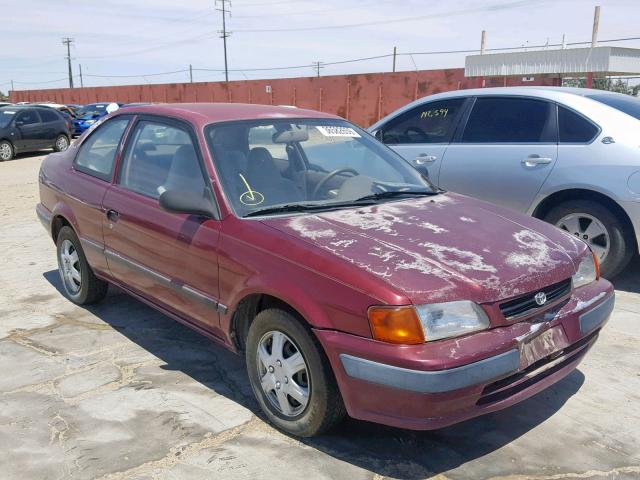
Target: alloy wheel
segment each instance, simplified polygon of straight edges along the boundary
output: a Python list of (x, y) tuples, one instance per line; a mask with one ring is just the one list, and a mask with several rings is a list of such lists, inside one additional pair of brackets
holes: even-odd
[(80, 290), (82, 281), (78, 251), (70, 240), (65, 239), (62, 244), (59, 256), (60, 273), (66, 289), (70, 295), (76, 295)]
[(556, 224), (556, 226), (585, 241), (591, 248), (597, 256), (601, 263), (605, 260), (610, 250), (610, 239), (609, 234), (603, 223), (593, 216), (585, 213), (572, 213), (561, 218)]
[(62, 135), (61, 134), (56, 141), (56, 147), (58, 151), (64, 151), (68, 148), (69, 144), (69, 142), (66, 136)]
[(269, 331), (263, 335), (258, 343), (256, 359), (260, 384), (262, 389), (270, 403), (278, 412), (287, 417), (294, 417), (303, 412), (309, 402), (311, 387), (307, 364), (297, 345), (285, 334), (279, 331)]
[(11, 146), (7, 143), (4, 143), (0, 144), (0, 159), (4, 161), (9, 160), (11, 159), (12, 155), (12, 151)]

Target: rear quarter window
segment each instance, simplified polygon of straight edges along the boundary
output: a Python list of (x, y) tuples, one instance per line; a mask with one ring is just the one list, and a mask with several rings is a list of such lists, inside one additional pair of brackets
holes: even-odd
[(559, 105), (558, 108), (558, 117), (559, 143), (590, 143), (600, 131), (598, 127), (585, 118), (569, 109)]

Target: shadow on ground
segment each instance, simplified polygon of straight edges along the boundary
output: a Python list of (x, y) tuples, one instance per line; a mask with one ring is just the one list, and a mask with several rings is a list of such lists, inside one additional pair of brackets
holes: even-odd
[[(318, 438), (301, 440), (305, 444), (335, 458), (379, 474), (396, 478), (418, 479), (448, 471), (503, 447), (553, 416), (580, 388), (585, 379), (581, 371), (575, 371), (567, 378), (530, 399), (501, 412), (491, 414), (440, 430), (429, 432), (414, 432), (348, 419), (334, 431)], [(202, 336), (112, 287), (107, 298), (101, 303), (86, 309), (138, 345), (165, 362), (163, 369), (181, 371), (206, 387), (244, 406), (263, 418), (252, 396), (244, 368), (242, 358), (212, 343)], [(62, 294), (62, 287), (57, 271), (44, 272), (44, 277)]]
[(619, 275), (612, 280), (612, 282), (617, 290), (620, 290), (633, 293), (640, 293), (640, 255), (636, 255), (627, 268)]

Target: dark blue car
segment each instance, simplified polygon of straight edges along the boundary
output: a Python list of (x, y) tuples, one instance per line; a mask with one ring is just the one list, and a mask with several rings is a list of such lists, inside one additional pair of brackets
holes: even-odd
[[(80, 135), (100, 119), (108, 114), (107, 109), (108, 105), (115, 102), (103, 102), (99, 103), (87, 104), (76, 111), (76, 117), (73, 121), (73, 135), (78, 136)], [(118, 103), (116, 104), (120, 107), (124, 104)]]

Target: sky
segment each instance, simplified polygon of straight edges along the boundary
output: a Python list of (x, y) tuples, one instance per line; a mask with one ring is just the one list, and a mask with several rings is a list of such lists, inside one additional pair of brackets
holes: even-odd
[[(314, 76), (313, 62), (329, 63), (391, 54), (395, 45), (398, 51), (397, 70), (434, 69), (464, 66), (465, 53), (419, 54), (425, 52), (479, 49), (482, 29), (487, 30), (487, 48), (522, 47), (561, 43), (563, 34), (568, 42), (591, 41), (594, 5), (601, 5), (600, 40), (640, 36), (640, 1), (636, 0), (421, 0), (231, 0), (227, 19), (230, 80)], [(3, 47), (0, 51), (0, 91), (7, 92), (13, 79), (15, 89), (68, 87), (66, 53), (61, 38), (70, 36), (74, 41), (71, 51), (74, 80), (79, 85), (79, 65), (82, 65), (84, 86), (181, 82), (189, 80), (189, 64), (193, 67), (193, 81), (224, 81), (223, 43), (218, 33), (222, 28), (221, 0), (165, 0), (0, 0), (3, 21), (0, 29)], [(393, 59), (386, 57), (371, 60), (322, 66), (321, 75), (390, 71)], [(602, 44), (640, 48), (640, 40)], [(301, 68), (274, 70), (256, 70), (292, 66)]]

